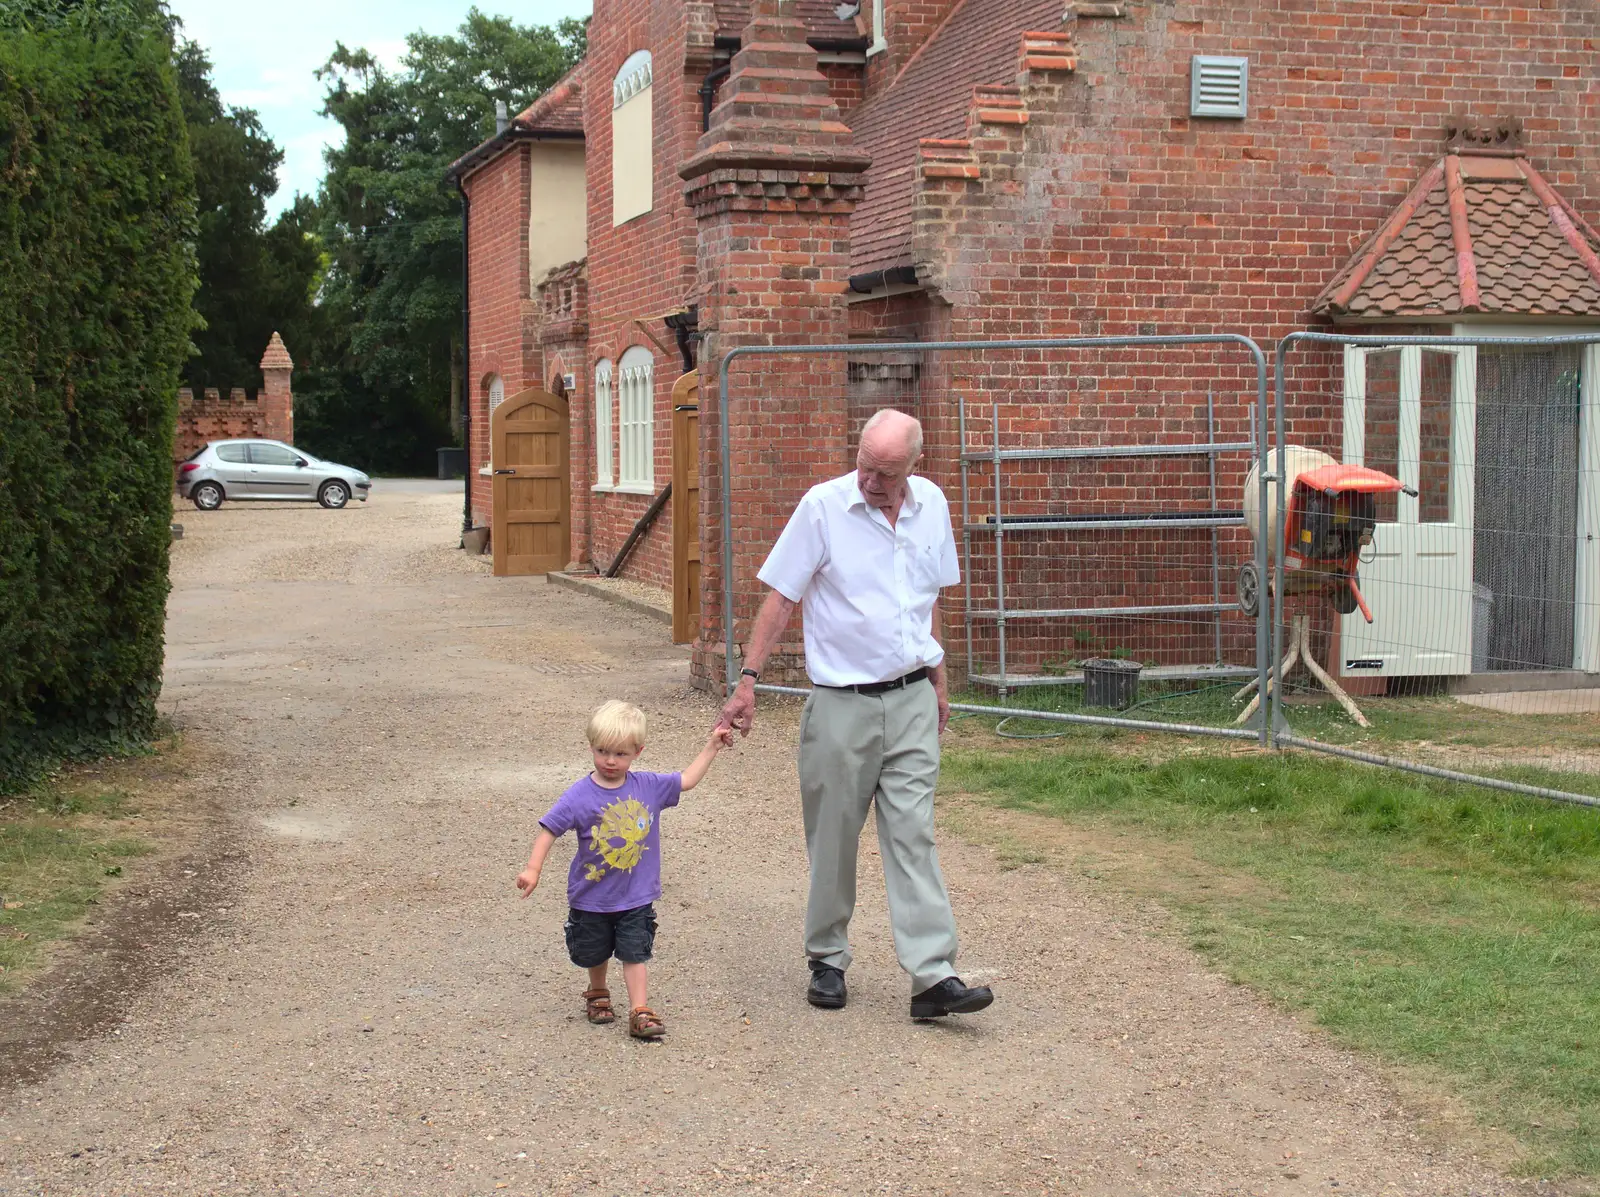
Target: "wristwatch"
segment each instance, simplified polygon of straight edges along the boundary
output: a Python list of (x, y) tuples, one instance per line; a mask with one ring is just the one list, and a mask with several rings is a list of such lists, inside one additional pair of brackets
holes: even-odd
[(741, 670), (741, 675), (749, 677), (754, 680), (759, 680), (760, 672), (757, 670), (746, 667)]

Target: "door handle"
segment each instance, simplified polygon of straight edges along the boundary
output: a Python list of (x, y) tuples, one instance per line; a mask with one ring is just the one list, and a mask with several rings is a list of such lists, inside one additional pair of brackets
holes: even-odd
[(497, 469), (492, 472), (496, 475), (516, 475), (516, 469)]

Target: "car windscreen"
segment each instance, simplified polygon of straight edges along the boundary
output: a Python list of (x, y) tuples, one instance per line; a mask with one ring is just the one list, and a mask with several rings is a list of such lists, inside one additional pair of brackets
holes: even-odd
[(216, 446), (216, 455), (220, 461), (231, 463), (246, 463), (248, 459), (245, 445), (236, 443)]

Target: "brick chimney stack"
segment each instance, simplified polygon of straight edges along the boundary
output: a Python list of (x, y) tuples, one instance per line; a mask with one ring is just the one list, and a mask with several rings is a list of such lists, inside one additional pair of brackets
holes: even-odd
[(259, 401), (264, 423), (263, 436), (293, 445), (293, 415), (291, 377), (294, 365), (279, 334), (274, 331), (260, 363), (264, 381)]
[[(702, 620), (692, 668), (700, 683), (720, 688), (724, 665), (721, 487), (718, 471), (720, 358), (730, 347), (754, 344), (839, 344), (848, 340), (849, 217), (860, 197), (869, 156), (854, 145), (789, 0), (756, 0), (720, 101), (693, 157), (679, 169), (698, 225), (701, 438)], [(755, 573), (794, 505), (809, 485), (847, 469), (848, 435), (845, 358), (829, 356), (736, 359), (729, 378), (736, 643), (744, 643), (760, 591)], [(783, 645), (768, 671), (774, 681), (799, 667), (798, 642)]]

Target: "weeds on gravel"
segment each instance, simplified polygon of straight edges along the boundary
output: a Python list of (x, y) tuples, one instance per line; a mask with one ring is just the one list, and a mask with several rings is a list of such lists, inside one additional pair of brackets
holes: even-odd
[(1153, 761), (1100, 750), (1039, 748), (1025, 754), (958, 747), (945, 753), (944, 787), (986, 794), (997, 804), (1120, 834), (1114, 866), (1097, 870), (1131, 891), (1157, 899), (1181, 918), (1195, 947), (1223, 972), (1287, 1005), (1305, 1009), (1341, 1040), (1443, 1079), (1486, 1126), (1511, 1134), (1524, 1148), (1516, 1167), (1531, 1174), (1600, 1175), (1600, 810), (1571, 807), (1309, 757), (1193, 755)]
[(142, 840), (126, 834), (125, 820), (135, 812), (128, 791), (74, 780), (59, 774), (29, 792), (0, 802), (0, 995), (15, 988), (26, 968), (49, 942), (69, 933), (97, 900), (108, 879), (120, 875), (123, 861), (144, 854), (150, 849)]

